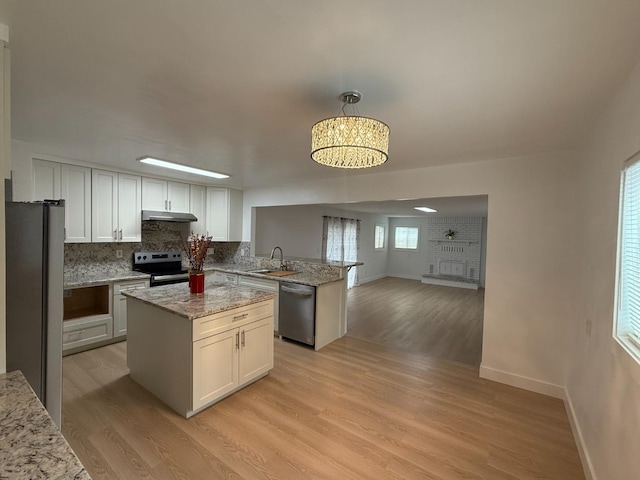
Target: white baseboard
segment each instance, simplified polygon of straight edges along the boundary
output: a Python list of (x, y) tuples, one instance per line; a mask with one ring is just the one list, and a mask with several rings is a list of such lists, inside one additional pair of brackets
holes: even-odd
[(586, 480), (597, 480), (594, 468), (584, 440), (584, 438), (569, 394), (565, 387), (564, 392), (564, 400), (565, 406), (578, 451), (581, 461)]
[(481, 365), (479, 371), (479, 376), (482, 378), (524, 389), (564, 400), (565, 396), (564, 387), (562, 386), (539, 380), (487, 367)]
[(481, 365), (479, 373), (481, 378), (483, 378), (516, 387), (564, 400), (565, 406), (578, 451), (585, 475), (586, 480), (597, 480), (594, 468), (586, 446), (570, 396), (565, 387), (547, 382), (495, 369)]
[(385, 274), (382, 274), (370, 277), (369, 277), (365, 279), (359, 279), (358, 284), (360, 285), (377, 280), (384, 278), (388, 275)]
[(391, 277), (407, 279), (412, 280), (421, 280), (421, 276), (419, 275), (411, 275), (401, 274), (389, 273), (385, 276), (389, 276)]
[(478, 290), (478, 284), (476, 283), (465, 282), (446, 279), (442, 279), (431, 277), (422, 277), (420, 281), (424, 284), (429, 284), (443, 286), (449, 286), (459, 288), (471, 289)]

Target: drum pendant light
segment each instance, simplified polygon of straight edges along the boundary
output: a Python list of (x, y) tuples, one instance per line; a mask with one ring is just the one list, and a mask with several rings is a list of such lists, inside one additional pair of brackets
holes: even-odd
[(312, 127), (312, 139), (311, 158), (318, 163), (331, 167), (351, 169), (374, 167), (385, 163), (388, 158), (389, 127), (384, 123), (371, 118), (346, 115), (344, 109), (347, 104), (352, 105), (358, 103), (362, 96), (358, 91), (349, 91), (341, 94), (342, 108), (342, 116), (328, 118), (318, 122)]

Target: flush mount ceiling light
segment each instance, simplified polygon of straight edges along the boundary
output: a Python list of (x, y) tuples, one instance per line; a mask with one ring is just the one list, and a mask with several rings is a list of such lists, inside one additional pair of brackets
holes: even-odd
[(161, 167), (198, 175), (221, 179), (229, 178), (229, 175), (187, 166), (150, 157), (144, 157), (137, 160), (143, 163)]
[(362, 95), (356, 91), (349, 91), (341, 94), (342, 108), (342, 116), (327, 118), (315, 124), (312, 128), (312, 140), (311, 157), (314, 161), (327, 166), (351, 169), (372, 167), (380, 165), (386, 162), (388, 158), (389, 127), (384, 123), (374, 119), (360, 116), (347, 116), (344, 110), (347, 104), (353, 105), (359, 102)]
[(414, 209), (427, 213), (433, 213), (437, 212), (437, 210), (427, 207), (414, 207)]

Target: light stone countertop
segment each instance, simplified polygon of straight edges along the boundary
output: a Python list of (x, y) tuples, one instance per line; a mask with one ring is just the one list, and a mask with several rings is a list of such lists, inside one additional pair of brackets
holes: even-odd
[(63, 279), (63, 284), (65, 289), (83, 287), (115, 282), (133, 280), (145, 280), (150, 278), (150, 275), (131, 270), (107, 270), (95, 269), (83, 271), (65, 272)]
[[(301, 257), (290, 257), (288, 256), (284, 258), (287, 261), (296, 261), (308, 263), (313, 264), (330, 266), (340, 268), (348, 268), (348, 267), (364, 265), (364, 262), (356, 261), (340, 261), (324, 260), (315, 258)], [(270, 259), (270, 255), (263, 254), (261, 255), (255, 255), (256, 258)]]
[(20, 371), (14, 371), (0, 375), (0, 436), (2, 440), (0, 450), (0, 478), (31, 479), (64, 479), (91, 480), (91, 478), (44, 408)]
[(229, 273), (233, 273), (260, 278), (278, 281), (295, 283), (313, 286), (317, 286), (341, 280), (339, 273), (332, 273), (324, 271), (305, 271), (290, 275), (279, 277), (266, 274), (250, 272), (250, 270), (260, 268), (255, 266), (250, 266), (239, 264), (227, 263), (225, 264), (211, 264), (205, 265), (205, 271), (210, 271), (214, 270)]
[(275, 298), (277, 294), (248, 287), (225, 284), (215, 283), (211, 279), (207, 279), (204, 293), (199, 295), (190, 294), (188, 283), (183, 283), (129, 291), (123, 293), (126, 297), (134, 298), (141, 301), (190, 320)]

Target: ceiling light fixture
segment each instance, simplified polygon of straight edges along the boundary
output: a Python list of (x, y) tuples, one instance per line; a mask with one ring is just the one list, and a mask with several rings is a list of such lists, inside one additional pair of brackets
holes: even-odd
[(433, 213), (437, 212), (437, 210), (427, 207), (414, 207), (414, 209), (427, 213)]
[(228, 178), (231, 176), (224, 174), (215, 172), (179, 164), (158, 159), (150, 157), (144, 157), (137, 160), (143, 163), (161, 167), (180, 171), (188, 173), (220, 179)]
[(318, 163), (328, 166), (349, 169), (373, 167), (385, 163), (388, 158), (389, 127), (384, 123), (374, 119), (355, 115), (351, 116), (346, 115), (345, 108), (346, 104), (353, 105), (359, 102), (362, 96), (358, 91), (349, 91), (342, 94), (340, 98), (342, 102), (342, 116), (328, 118), (318, 122), (312, 127), (312, 137), (311, 158)]

